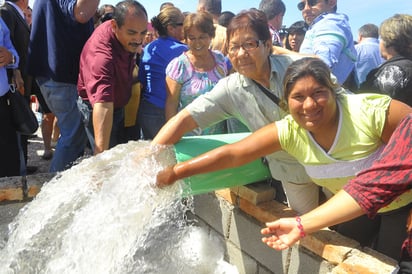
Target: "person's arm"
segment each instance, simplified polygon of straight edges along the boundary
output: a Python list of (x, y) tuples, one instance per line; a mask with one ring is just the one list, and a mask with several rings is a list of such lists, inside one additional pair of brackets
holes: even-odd
[(13, 45), (10, 36), (10, 32), (7, 26), (4, 22), (0, 16), (0, 20), (1, 34), (3, 35), (2, 39), (3, 43), (0, 47), (0, 67), (5, 67), (9, 69), (14, 69), (18, 68), (19, 62), (19, 57), (16, 50)]
[(180, 93), (182, 85), (177, 82), (171, 78), (167, 76), (166, 77), (166, 91), (167, 95), (165, 107), (165, 117), (167, 122), (170, 118), (171, 118), (176, 115), (177, 112), (180, 99)]
[(157, 178), (157, 185), (161, 187), (172, 184), (176, 181), (193, 175), (211, 172), (228, 168), (237, 167), (252, 161), (266, 155), (280, 150), (281, 148), (278, 138), (276, 123), (272, 123), (264, 127), (242, 140), (233, 144), (228, 144), (201, 155), (185, 162), (180, 163), (166, 169), (158, 173)]
[(95, 14), (98, 7), (100, 1), (98, 0), (77, 0), (76, 4), (74, 8), (74, 16), (77, 22), (81, 23), (83, 24), (88, 22)]
[(345, 47), (346, 39), (343, 32), (329, 32), (332, 30), (324, 29), (319, 29), (317, 33), (322, 33), (322, 35), (317, 35), (313, 38), (312, 43), (312, 51), (311, 53), (317, 56), (325, 62), (332, 70), (337, 64), (340, 59), (339, 58), (343, 51)]
[(161, 145), (168, 145), (177, 143), (181, 139), (184, 134), (193, 130), (198, 127), (197, 123), (186, 109), (183, 109), (169, 120), (161, 129), (152, 141), (152, 145), (160, 144)]
[(382, 133), (381, 138), (384, 143), (388, 143), (389, 140), (398, 125), (402, 119), (412, 112), (412, 108), (404, 103), (394, 99), (392, 99), (390, 103), (389, 108), (387, 113), (387, 117)]
[(281, 55), (292, 55), (299, 56), (303, 58), (304, 57), (310, 57), (319, 58), (319, 57), (313, 54), (303, 53), (301, 53), (290, 50), (289, 49), (277, 46), (272, 46), (272, 54)]
[(300, 217), (301, 228), (299, 228), (299, 223), (296, 218), (282, 218), (274, 222), (266, 223), (266, 227), (261, 230), (262, 235), (268, 235), (264, 237), (261, 240), (268, 245), (268, 246), (277, 250), (283, 250), (288, 248), (301, 239), (303, 233), (306, 234), (310, 234), (323, 228), (347, 221), (355, 218), (365, 213), (358, 204), (349, 194), (342, 190), (341, 190), (325, 203)]
[(95, 103), (93, 107), (93, 125), (95, 140), (95, 148), (94, 155), (100, 153), (109, 148), (110, 136), (112, 128), (113, 122), (113, 102), (107, 102), (105, 103)]

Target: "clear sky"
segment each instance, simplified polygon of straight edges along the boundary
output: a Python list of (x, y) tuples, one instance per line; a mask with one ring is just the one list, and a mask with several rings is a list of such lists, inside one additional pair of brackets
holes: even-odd
[[(383, 20), (397, 13), (403, 13), (412, 14), (412, 4), (411, 0), (338, 0), (338, 12), (347, 14), (349, 17), (352, 30), (355, 36), (354, 39), (357, 39), (357, 29), (364, 24), (369, 23), (373, 23), (379, 26)], [(196, 11), (197, 1), (195, 0), (167, 0), (163, 1), (149, 0), (140, 0), (139, 2), (144, 5), (150, 18), (158, 14), (159, 10), (160, 4), (166, 1), (172, 2), (183, 11), (187, 11), (192, 12)], [(260, 0), (222, 0), (222, 11), (231, 11), (235, 13), (252, 7), (258, 7)], [(286, 12), (283, 23), (284, 25), (289, 26), (296, 21), (302, 20), (301, 14), (298, 10), (296, 6), (300, 0), (283, 0), (286, 5)], [(116, 4), (119, 0), (101, 0), (99, 4)], [(31, 6), (35, 0), (30, 0), (30, 4)]]

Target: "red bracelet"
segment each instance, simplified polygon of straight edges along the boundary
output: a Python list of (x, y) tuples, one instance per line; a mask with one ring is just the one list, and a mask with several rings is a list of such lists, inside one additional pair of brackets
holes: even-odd
[(300, 231), (300, 237), (303, 238), (307, 235), (306, 234), (304, 230), (302, 223), (301, 225), (301, 220), (300, 216), (296, 216), (296, 218), (297, 226)]

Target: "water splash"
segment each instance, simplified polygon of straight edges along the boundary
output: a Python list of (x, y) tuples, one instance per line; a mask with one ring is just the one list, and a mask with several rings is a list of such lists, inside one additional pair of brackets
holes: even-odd
[(153, 149), (148, 142), (138, 141), (118, 146), (97, 156), (85, 159), (81, 163), (62, 173), (43, 186), (41, 191), (34, 200), (23, 208), (10, 226), (9, 239), (0, 253), (0, 273), (166, 273), (237, 273), (236, 268), (223, 260), (224, 249), (216, 236), (211, 235), (187, 221), (184, 214), (193, 208), (192, 197), (181, 198), (185, 185), (181, 182), (164, 189), (154, 187), (156, 173), (161, 169), (175, 161), (172, 149)]

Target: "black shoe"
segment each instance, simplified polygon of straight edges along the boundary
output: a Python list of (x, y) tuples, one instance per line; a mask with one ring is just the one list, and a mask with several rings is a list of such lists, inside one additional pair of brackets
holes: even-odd
[(30, 175), (34, 173), (38, 170), (38, 167), (36, 166), (28, 166), (27, 165), (26, 170), (27, 175)]
[(40, 157), (44, 160), (48, 160), (52, 159), (53, 155), (53, 152), (51, 151), (46, 151), (48, 152), (44, 152), (44, 154)]

